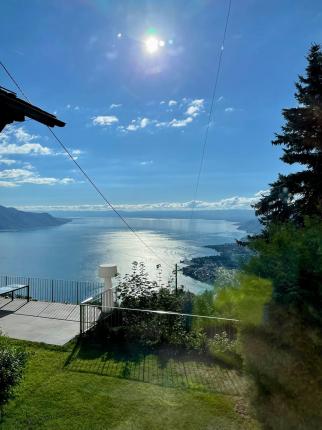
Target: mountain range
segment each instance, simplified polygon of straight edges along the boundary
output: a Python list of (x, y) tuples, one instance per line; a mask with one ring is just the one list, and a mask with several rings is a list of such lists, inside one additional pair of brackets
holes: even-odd
[(39, 228), (45, 227), (58, 226), (66, 223), (72, 220), (69, 219), (53, 217), (53, 216), (47, 213), (37, 213), (21, 211), (14, 208), (6, 207), (0, 205), (0, 230), (21, 230)]

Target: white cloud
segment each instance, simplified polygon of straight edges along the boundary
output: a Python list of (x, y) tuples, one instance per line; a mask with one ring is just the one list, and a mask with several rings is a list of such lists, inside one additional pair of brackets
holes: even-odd
[(12, 187), (17, 186), (23, 184), (51, 185), (63, 184), (64, 185), (73, 183), (76, 181), (72, 178), (63, 178), (45, 177), (41, 177), (38, 172), (33, 169), (31, 170), (26, 168), (24, 169), (7, 169), (0, 171), (0, 179), (5, 179), (8, 181), (0, 181), (3, 187)]
[(118, 123), (119, 121), (117, 117), (113, 115), (108, 115), (104, 116), (97, 116), (92, 118), (93, 122), (94, 125), (105, 126), (109, 126), (113, 124)]
[(49, 148), (38, 143), (34, 143), (35, 140), (39, 138), (39, 136), (28, 133), (23, 127), (7, 126), (5, 130), (0, 134), (0, 154), (3, 155), (17, 154), (22, 155), (32, 154), (35, 155), (52, 155), (53, 151)]
[[(79, 149), (73, 149), (69, 151), (75, 160), (77, 160), (81, 154), (85, 154), (83, 153), (85, 152)], [(56, 154), (57, 155), (64, 155), (64, 156), (68, 157), (68, 154), (65, 152), (61, 152)]]
[(28, 177), (33, 176), (33, 173), (30, 171), (26, 169), (6, 169), (1, 171), (0, 172), (0, 178), (9, 179), (13, 179), (17, 180), (23, 177), (27, 178)]
[[(138, 117), (132, 120), (127, 124), (118, 124), (117, 130), (123, 133), (134, 132), (148, 127), (149, 131), (153, 129), (159, 129), (164, 127), (178, 128), (182, 128), (193, 122), (195, 118), (204, 112), (205, 100), (203, 99), (191, 99), (185, 97), (180, 100), (176, 100), (172, 99), (168, 101), (164, 100), (160, 101), (160, 105), (165, 104), (170, 107), (177, 106), (179, 112), (177, 118), (169, 119), (160, 118), (152, 119), (145, 117)], [(117, 117), (113, 115), (109, 116), (97, 116), (92, 118), (94, 125), (109, 126), (120, 121)], [(111, 104), (110, 107), (112, 109), (122, 105), (119, 104)], [(167, 114), (172, 110), (170, 109), (166, 110)]]
[(187, 115), (195, 117), (199, 115), (202, 110), (204, 106), (204, 99), (195, 99), (190, 102), (185, 113)]
[(149, 126), (150, 120), (148, 118), (142, 118), (140, 122), (140, 127), (143, 128), (145, 128), (148, 124)]
[(236, 109), (233, 107), (227, 107), (226, 109), (225, 107), (225, 112), (230, 113), (234, 112)]
[(15, 187), (18, 185), (12, 182), (4, 181), (0, 181), (0, 187)]
[(14, 129), (14, 134), (17, 139), (19, 142), (28, 143), (34, 140), (40, 136), (29, 134), (23, 127), (19, 127)]
[(110, 109), (114, 109), (118, 108), (122, 106), (122, 104), (117, 104), (113, 103), (110, 105)]
[(131, 131), (136, 131), (139, 127), (138, 125), (134, 124), (129, 124), (126, 128), (126, 130)]
[(0, 164), (3, 164), (8, 165), (8, 166), (16, 163), (16, 160), (12, 159), (4, 158), (0, 155)]
[(148, 160), (146, 161), (142, 161), (141, 160), (140, 165), (145, 166), (154, 164), (153, 160)]
[(28, 154), (47, 155), (52, 155), (53, 151), (49, 148), (37, 143), (27, 143), (22, 145), (12, 144), (4, 144), (0, 145), (0, 154), (4, 155), (15, 154), (24, 155)]
[(194, 120), (193, 119), (192, 117), (187, 117), (187, 118), (180, 120), (174, 119), (170, 121), (168, 125), (171, 127), (179, 128), (180, 127), (185, 127)]
[(28, 162), (24, 162), (23, 164), (23, 168), (31, 170), (35, 169), (35, 168), (32, 164)]
[[(251, 196), (251, 197), (237, 196), (230, 197), (214, 201), (200, 201), (192, 202), (194, 201), (182, 202), (163, 202), (139, 204), (114, 204), (114, 207), (119, 210), (135, 211), (154, 210), (175, 210), (190, 211), (193, 207), (197, 210), (212, 210), (251, 209), (251, 205), (257, 202), (263, 193), (264, 195), (268, 191), (260, 191)], [(51, 210), (72, 211), (105, 211), (109, 210), (106, 205), (100, 204), (93, 205), (89, 204), (87, 205), (79, 205), (35, 206), (26, 206), (20, 207), (20, 209), (41, 211), (43, 210), (47, 211)]]
[(154, 122), (147, 118), (139, 118), (131, 121), (131, 122), (128, 126), (124, 127), (125, 126), (120, 126), (119, 129), (123, 131), (125, 130), (130, 131), (136, 131), (140, 129), (146, 128), (147, 126), (153, 122)]
[(47, 177), (38, 177), (34, 176), (36, 177), (32, 177), (24, 179), (20, 181), (18, 181), (18, 183), (23, 184), (27, 184), (27, 183), (31, 184), (42, 185), (63, 185), (72, 184), (76, 181), (72, 178), (68, 178), (68, 177), (60, 179), (59, 178)]
[(168, 123), (163, 121), (156, 121), (155, 124), (155, 126), (159, 128), (160, 127), (164, 127), (168, 126)]
[(198, 107), (194, 106), (189, 106), (186, 111), (185, 113), (186, 115), (195, 116), (197, 115), (199, 110)]

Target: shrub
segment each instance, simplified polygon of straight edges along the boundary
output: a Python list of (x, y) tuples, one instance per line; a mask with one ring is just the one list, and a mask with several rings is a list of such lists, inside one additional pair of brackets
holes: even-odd
[(213, 338), (209, 340), (209, 346), (212, 351), (216, 353), (236, 352), (236, 347), (237, 341), (229, 338), (227, 333), (228, 332), (224, 331), (223, 332), (216, 334), (215, 334)]
[(9, 399), (12, 394), (14, 386), (21, 380), (23, 373), (24, 368), (26, 364), (27, 358), (27, 354), (24, 348), (17, 346), (9, 344), (0, 334), (0, 407)]
[[(121, 307), (129, 309), (115, 311), (118, 315), (118, 327), (112, 327), (107, 334), (110, 335), (116, 332), (118, 339), (122, 338), (128, 341), (140, 343), (142, 345), (152, 347), (164, 344), (168, 344), (189, 349), (202, 349), (204, 344), (204, 340), (200, 331), (194, 332), (190, 318), (184, 316), (165, 313), (168, 312), (184, 313), (188, 314), (192, 312), (193, 293), (185, 292), (181, 287), (176, 291), (170, 285), (164, 286), (161, 282), (161, 280), (155, 281), (150, 280), (143, 263), (134, 262), (132, 266), (132, 273), (126, 275), (118, 281), (117, 290), (118, 301)], [(164, 313), (142, 312), (130, 309), (138, 309), (148, 311), (165, 311)], [(160, 273), (160, 265), (158, 269)]]

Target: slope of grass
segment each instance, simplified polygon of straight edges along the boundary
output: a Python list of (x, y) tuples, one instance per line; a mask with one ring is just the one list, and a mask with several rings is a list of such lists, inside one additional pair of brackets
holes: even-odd
[[(115, 429), (119, 430), (190, 429), (259, 429), (257, 425), (247, 414), (239, 413), (241, 397), (215, 393), (200, 389), (182, 388), (160, 385), (155, 382), (127, 379), (127, 372), (115, 375), (116, 377), (107, 376), (102, 372), (94, 372), (92, 365), (97, 366), (98, 353), (76, 351), (77, 357), (75, 358), (75, 348), (52, 348), (35, 344), (26, 344), (30, 355), (29, 362), (24, 380), (16, 390), (15, 397), (5, 406), (0, 428), (4, 430), (32, 430), (36, 429), (57, 430), (96, 430)], [(111, 361), (110, 365), (118, 366), (116, 357), (107, 357), (105, 352), (104, 363)], [(125, 360), (119, 356), (119, 361)]]

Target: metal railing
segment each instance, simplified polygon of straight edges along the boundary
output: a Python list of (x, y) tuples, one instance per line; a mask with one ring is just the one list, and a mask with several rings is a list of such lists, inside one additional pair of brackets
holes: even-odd
[[(106, 289), (98, 294), (87, 298), (80, 303), (80, 333), (81, 335), (85, 333), (89, 330), (96, 326), (99, 321), (107, 317), (112, 313), (113, 307), (107, 309), (103, 309), (103, 300), (110, 294)], [(117, 304), (117, 299), (116, 288), (112, 288), (112, 300), (113, 304)]]
[(122, 327), (130, 327), (143, 321), (148, 327), (151, 322), (151, 326), (166, 322), (170, 327), (176, 324), (180, 324), (187, 332), (198, 329), (202, 330), (209, 339), (219, 334), (226, 333), (227, 337), (232, 340), (236, 338), (239, 321), (240, 320), (210, 316), (181, 313), (161, 310), (141, 309), (122, 307), (118, 300), (117, 302), (115, 289), (113, 289), (114, 305), (110, 307), (103, 308), (103, 296), (108, 293), (104, 291), (97, 296), (88, 298), (80, 304), (80, 335), (84, 334), (88, 331), (96, 327), (99, 323), (104, 321), (106, 329), (114, 329)]
[(13, 284), (24, 284), (29, 286), (31, 300), (36, 300), (40, 301), (64, 303), (79, 304), (87, 298), (99, 294), (102, 290), (103, 284), (95, 282), (60, 280), (50, 279), (42, 279), (33, 277), (21, 276), (0, 275), (0, 287), (1, 287)]

